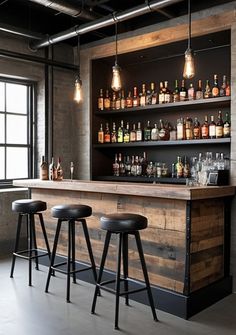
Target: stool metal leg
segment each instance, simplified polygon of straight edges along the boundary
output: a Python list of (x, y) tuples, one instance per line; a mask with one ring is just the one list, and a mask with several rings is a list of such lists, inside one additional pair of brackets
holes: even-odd
[(95, 283), (97, 280), (97, 276), (96, 267), (93, 254), (90, 240), (88, 231), (87, 224), (85, 219), (82, 219), (81, 221), (85, 238), (87, 246), (87, 248), (89, 255), (91, 264), (94, 277)]
[(155, 321), (159, 321), (158, 320), (155, 309), (154, 304), (153, 298), (149, 281), (148, 273), (147, 270), (144, 256), (143, 251), (142, 244), (140, 238), (139, 232), (137, 231), (135, 232), (134, 233), (135, 237), (138, 251), (142, 268), (145, 281), (148, 295), (149, 301), (150, 306), (152, 311), (153, 317)]
[(117, 262), (116, 281), (116, 294), (115, 313), (115, 329), (119, 329), (118, 325), (119, 313), (119, 306), (120, 288), (120, 282), (121, 264), (121, 253), (123, 241), (123, 235), (122, 233), (118, 233), (119, 236), (117, 240), (118, 244), (117, 249), (118, 247), (117, 254)]
[(50, 282), (51, 275), (53, 274), (53, 270), (51, 268), (54, 264), (56, 253), (58, 241), (59, 236), (62, 222), (63, 221), (59, 219), (57, 223), (57, 226), (55, 235), (54, 240), (53, 247), (52, 251), (51, 256), (50, 266), (49, 267), (47, 280), (45, 290), (46, 294), (48, 291), (48, 290)]
[(32, 253), (33, 237), (33, 228), (31, 222), (32, 224), (33, 218), (33, 214), (29, 214), (28, 216), (27, 214), (27, 223), (29, 231), (29, 286), (32, 286)]
[(103, 271), (105, 263), (108, 250), (111, 236), (111, 232), (107, 231), (105, 239), (103, 253), (102, 255), (100, 267), (97, 282), (95, 288), (94, 296), (93, 299), (91, 313), (94, 314), (95, 312), (95, 310), (97, 298), (99, 291), (99, 286), (101, 282), (103, 273)]
[(71, 224), (71, 240), (72, 262), (73, 278), (73, 283), (76, 283), (76, 276), (75, 269), (76, 271), (75, 255), (75, 221), (70, 220), (72, 221), (68, 224)]
[(44, 222), (42, 213), (38, 213), (38, 214), (40, 221), (41, 227), (43, 234), (46, 247), (48, 253), (49, 259), (49, 261), (51, 257), (51, 253), (48, 240), (47, 236)]
[(35, 261), (36, 267), (35, 265), (36, 270), (39, 270), (38, 262), (38, 258), (37, 243), (36, 236), (35, 223), (35, 219), (34, 214), (31, 214), (30, 217), (30, 223), (32, 230), (32, 236), (33, 240), (32, 241), (32, 245), (35, 250), (34, 252), (36, 257), (35, 256)]
[[(123, 235), (122, 254), (123, 252), (123, 266), (124, 282), (124, 289), (127, 293), (128, 291), (128, 286), (129, 288), (127, 277), (128, 279), (128, 235), (129, 234), (125, 233)], [(125, 301), (126, 305), (129, 305), (129, 297), (128, 292), (125, 296)]]
[(15, 265), (16, 255), (13, 254), (18, 251), (20, 236), (22, 221), (22, 219), (23, 215), (21, 214), (18, 215), (18, 220), (16, 236), (15, 244), (12, 258), (12, 264), (11, 268), (10, 277), (13, 278), (14, 269)]
[(70, 271), (71, 265), (70, 267), (71, 257), (71, 249), (72, 231), (71, 233), (72, 227), (72, 221), (74, 220), (69, 220), (68, 227), (68, 246), (67, 263), (67, 294), (66, 298), (67, 302), (70, 302)]

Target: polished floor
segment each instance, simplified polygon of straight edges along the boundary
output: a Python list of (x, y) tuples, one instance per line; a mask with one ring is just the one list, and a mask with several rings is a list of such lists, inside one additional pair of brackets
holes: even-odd
[(93, 285), (80, 281), (76, 284), (72, 284), (71, 303), (65, 303), (65, 276), (58, 274), (56, 279), (52, 278), (50, 293), (46, 294), (44, 290), (47, 271), (46, 267), (40, 265), (40, 271), (33, 270), (33, 287), (28, 287), (27, 282), (27, 262), (17, 259), (14, 279), (9, 279), (10, 259), (0, 259), (0, 335), (95, 335), (125, 334), (130, 335), (134, 334), (157, 335), (236, 335), (236, 294), (231, 295), (193, 317), (188, 321), (157, 310), (159, 322), (153, 322), (150, 307), (131, 301), (131, 307), (125, 306), (121, 299), (120, 312), (120, 330), (114, 330), (113, 326), (114, 314), (114, 296), (105, 292), (98, 298), (96, 315), (90, 315), (91, 303), (94, 290)]

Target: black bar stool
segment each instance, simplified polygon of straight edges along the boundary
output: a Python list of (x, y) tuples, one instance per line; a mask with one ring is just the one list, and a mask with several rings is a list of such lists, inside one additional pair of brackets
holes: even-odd
[[(18, 216), (18, 220), (16, 236), (15, 244), (13, 253), (11, 270), (10, 277), (13, 277), (14, 270), (16, 257), (20, 257), (29, 261), (29, 286), (33, 285), (32, 284), (32, 259), (34, 259), (36, 264), (36, 269), (39, 270), (38, 263), (38, 258), (48, 255), (49, 259), (51, 255), (48, 241), (44, 223), (43, 216), (41, 212), (46, 210), (47, 206), (46, 202), (38, 200), (26, 199), (20, 199), (22, 200), (17, 200), (12, 203), (12, 211), (19, 213)], [(46, 247), (47, 251), (41, 250), (38, 249), (36, 240), (35, 219), (35, 215), (38, 215)], [(25, 215), (26, 219), (27, 236), (28, 244), (28, 248), (24, 250), (19, 250), (20, 235), (21, 235), (22, 220)]]
[[(91, 312), (94, 314), (96, 305), (97, 297), (100, 288), (110, 292), (115, 293), (116, 297), (115, 310), (115, 329), (119, 329), (118, 325), (119, 309), (119, 296), (125, 296), (125, 302), (127, 306), (129, 303), (129, 294), (147, 290), (149, 302), (152, 312), (154, 320), (158, 321), (155, 309), (151, 290), (145, 261), (140, 237), (139, 230), (145, 229), (147, 226), (147, 218), (138, 214), (122, 213), (115, 213), (117, 214), (112, 214), (101, 217), (101, 228), (107, 231), (104, 246), (98, 278), (95, 289)], [(139, 289), (129, 290), (128, 283), (129, 283), (128, 272), (128, 235), (134, 235), (136, 242), (141, 264), (146, 286)], [(102, 281), (102, 277), (110, 240), (112, 234), (118, 234), (117, 259), (117, 266), (116, 279), (112, 280)], [(121, 279), (121, 254), (123, 254), (123, 276)], [(124, 292), (120, 292), (120, 282), (124, 281)], [(115, 282), (115, 289), (103, 286)]]
[[(58, 271), (67, 275), (67, 294), (66, 296), (67, 302), (70, 302), (70, 276), (73, 275), (73, 282), (76, 283), (76, 273), (79, 272), (92, 269), (93, 274), (95, 283), (97, 279), (96, 268), (89, 236), (86, 220), (83, 218), (91, 216), (92, 212), (92, 208), (86, 205), (74, 204), (68, 205), (58, 205), (53, 207), (51, 211), (53, 217), (58, 219), (52, 252), (51, 261), (48, 274), (46, 285), (45, 292), (48, 292), (49, 285), (51, 276), (54, 271)], [(81, 269), (76, 269), (75, 254), (75, 222), (81, 222), (85, 238), (90, 259), (91, 263), (91, 267), (86, 265)], [(54, 264), (55, 260), (58, 242), (58, 240), (60, 233), (61, 225), (63, 221), (68, 222), (68, 248), (67, 261)], [(68, 269), (64, 270), (59, 267), (64, 265), (67, 264), (67, 268)]]

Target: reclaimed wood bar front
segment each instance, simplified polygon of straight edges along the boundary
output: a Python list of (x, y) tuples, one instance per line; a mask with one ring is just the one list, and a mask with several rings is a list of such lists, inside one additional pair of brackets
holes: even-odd
[[(202, 309), (232, 292), (232, 282), (229, 271), (230, 217), (230, 204), (235, 191), (234, 186), (190, 187), (179, 185), (175, 185), (88, 181), (77, 180), (73, 181), (65, 180), (61, 182), (33, 180), (16, 180), (13, 185), (30, 188), (32, 199), (39, 199), (47, 202), (48, 209), (44, 215), (49, 238), (52, 244), (55, 230), (55, 220), (51, 216), (50, 210), (52, 206), (59, 204), (80, 203), (91, 206), (93, 210), (93, 215), (87, 219), (96, 264), (99, 264), (105, 233), (100, 229), (99, 219), (104, 213), (121, 212), (132, 212), (147, 216), (149, 224), (148, 228), (141, 232), (141, 236), (151, 283), (155, 295), (157, 308), (161, 309), (182, 317), (188, 318)], [(129, 245), (130, 269), (129, 276), (142, 282), (143, 278), (138, 263), (138, 258), (135, 244), (131, 238)], [(77, 260), (88, 261), (87, 252), (82, 233), (77, 227)], [(115, 247), (116, 241), (112, 241), (106, 268), (114, 271), (115, 259)], [(65, 255), (67, 251), (66, 234), (66, 227), (63, 227), (64, 231), (60, 244), (59, 251), (61, 255)], [(40, 240), (38, 244), (44, 247)]]

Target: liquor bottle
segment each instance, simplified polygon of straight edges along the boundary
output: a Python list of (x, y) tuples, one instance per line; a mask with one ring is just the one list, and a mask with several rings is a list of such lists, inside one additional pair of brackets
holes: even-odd
[(137, 88), (135, 85), (134, 89), (133, 100), (133, 107), (135, 107), (139, 106), (139, 97), (137, 93)]
[(188, 100), (190, 100), (190, 101), (195, 99), (195, 91), (194, 87), (192, 83), (190, 83), (190, 85), (188, 89)]
[(40, 179), (43, 180), (48, 180), (48, 165), (46, 161), (45, 160), (44, 156), (42, 156), (40, 167)]
[(226, 96), (230, 96), (231, 94), (231, 90), (230, 86), (229, 81), (227, 81), (226, 88)]
[(125, 165), (123, 160), (122, 159), (122, 155), (123, 154), (119, 153), (118, 158), (119, 170), (119, 174), (120, 176), (124, 176), (125, 174)]
[(112, 167), (113, 169), (113, 175), (115, 176), (119, 176), (119, 166), (118, 161), (117, 154), (115, 154), (115, 159)]
[(214, 81), (211, 93), (212, 95), (212, 97), (219, 97), (220, 95), (220, 89), (218, 83), (218, 78), (217, 74), (214, 74)]
[(111, 107), (111, 109), (114, 110), (116, 109), (116, 94), (114, 91), (112, 94)]
[(145, 104), (147, 105), (151, 105), (152, 101), (151, 89), (148, 88), (146, 92), (146, 100)]
[(135, 156), (132, 156), (131, 161), (131, 175), (133, 176), (137, 176), (137, 163), (134, 157)]
[(216, 138), (216, 124), (214, 120), (214, 115), (211, 115), (211, 120), (209, 126), (209, 138), (213, 139)]
[(173, 93), (173, 102), (179, 102), (180, 100), (180, 93), (178, 85), (178, 81), (176, 78), (175, 83), (175, 87)]
[(111, 135), (109, 127), (109, 125), (110, 124), (106, 123), (104, 135), (104, 143), (110, 143), (111, 141)]
[(226, 75), (223, 75), (223, 79), (222, 86), (220, 88), (220, 96), (226, 96), (226, 85), (227, 87), (226, 80)]
[(183, 169), (184, 167), (182, 161), (182, 159), (179, 155), (177, 158), (176, 167), (175, 165), (176, 171), (176, 177), (178, 178), (182, 178), (183, 176)]
[(130, 142), (135, 142), (136, 140), (136, 127), (135, 122), (132, 126), (132, 128), (130, 132)]
[(170, 131), (170, 141), (174, 141), (177, 140), (177, 128), (174, 124), (173, 128), (172, 126), (169, 131)]
[(135, 161), (136, 159), (137, 164), (136, 162), (137, 168), (136, 166), (137, 172), (137, 176), (141, 176), (142, 174), (142, 163), (141, 165), (142, 157), (140, 156), (136, 156)]
[(164, 90), (163, 83), (164, 82), (160, 82), (159, 96), (158, 97), (159, 104), (163, 104), (165, 102), (164, 99), (164, 92), (163, 88)]
[(147, 121), (147, 124), (145, 128), (144, 129), (144, 141), (150, 141), (151, 139), (151, 130), (150, 121)]
[(143, 156), (141, 161), (142, 169), (142, 176), (146, 176), (147, 175), (146, 171), (147, 173), (147, 166), (148, 164), (146, 152), (143, 152)]
[(57, 176), (57, 180), (59, 181), (63, 180), (63, 171), (61, 163), (61, 159), (62, 158), (58, 157), (58, 161), (56, 169)]
[(111, 106), (111, 100), (109, 94), (109, 92), (110, 91), (106, 90), (106, 94), (104, 100), (104, 108), (107, 110), (109, 110)]
[(151, 104), (153, 105), (157, 103), (157, 92), (155, 90), (155, 85), (152, 81), (151, 86)]
[(195, 94), (195, 99), (198, 100), (203, 99), (203, 95), (202, 84), (202, 80), (199, 79), (198, 82), (198, 87)]
[(128, 95), (126, 99), (126, 107), (129, 108), (133, 107), (133, 100), (131, 94), (131, 90), (130, 92), (129, 90)]
[(186, 140), (192, 140), (193, 138), (193, 123), (191, 118), (189, 117), (186, 118), (185, 127), (185, 136)]
[(185, 178), (189, 178), (190, 176), (190, 166), (188, 162), (188, 160), (186, 156), (184, 156), (183, 171), (183, 177)]
[(205, 120), (201, 127), (201, 135), (202, 139), (208, 139), (209, 137), (209, 131), (208, 118), (206, 114), (205, 119)]
[(125, 175), (130, 176), (131, 174), (131, 163), (130, 156), (127, 156), (125, 160), (124, 159), (125, 169)]
[(141, 122), (138, 122), (138, 126), (136, 132), (136, 141), (142, 141), (143, 139), (143, 133), (141, 127)]
[(223, 136), (223, 129), (224, 125), (222, 117), (222, 113), (220, 110), (218, 113), (218, 119), (216, 125), (216, 138), (222, 138)]
[(118, 92), (115, 103), (115, 109), (117, 110), (121, 109), (121, 92)]
[(172, 95), (171, 92), (168, 87), (168, 81), (165, 81), (164, 84), (164, 102), (166, 103), (170, 103), (172, 99), (171, 100)]
[(153, 141), (157, 141), (159, 138), (159, 131), (157, 125), (157, 123), (155, 123), (153, 128), (151, 130), (151, 140)]
[(118, 129), (117, 134), (117, 142), (119, 143), (123, 143), (124, 139), (124, 131), (123, 120), (121, 120), (121, 123)]
[(181, 118), (177, 119), (177, 140), (184, 140), (185, 138), (185, 129), (184, 120), (181, 116)]
[(201, 137), (201, 133), (200, 122), (199, 122), (197, 117), (194, 118), (193, 131), (193, 138), (196, 139), (200, 139)]
[(103, 90), (101, 87), (100, 92), (98, 99), (98, 109), (100, 110), (104, 110), (104, 99), (103, 94)]
[(57, 180), (57, 170), (54, 162), (54, 158), (53, 156), (50, 164), (49, 167), (49, 180)]
[(121, 109), (125, 109), (126, 107), (126, 100), (124, 94), (124, 90), (122, 90), (121, 93)]
[(102, 122), (100, 125), (100, 128), (98, 132), (98, 143), (104, 143), (104, 132)]
[(129, 126), (129, 122), (127, 122), (126, 127), (124, 130), (124, 135), (123, 139), (124, 143), (129, 143), (130, 141), (130, 133)]
[(169, 135), (169, 130), (166, 128), (162, 119), (160, 119), (160, 124), (159, 135), (159, 139), (163, 141), (165, 141), (169, 140), (170, 134)]
[(180, 101), (186, 101), (188, 97), (187, 96), (187, 90), (185, 86), (185, 81), (183, 78), (180, 90)]
[(207, 99), (207, 98), (211, 98), (212, 94), (211, 93), (211, 89), (210, 85), (209, 80), (206, 80), (206, 84), (204, 92), (204, 98)]
[(223, 137), (230, 137), (231, 131), (231, 126), (229, 118), (229, 114), (226, 112), (224, 125), (223, 128)]
[(140, 106), (145, 106), (146, 104), (146, 88), (145, 84), (142, 84), (142, 92), (140, 96)]
[(116, 125), (114, 121), (112, 125), (111, 139), (111, 143), (116, 143), (117, 141), (117, 136)]

